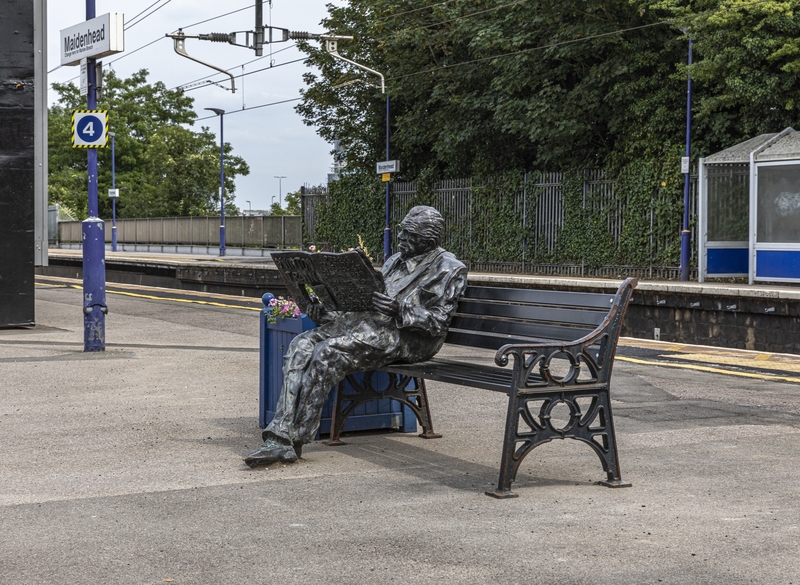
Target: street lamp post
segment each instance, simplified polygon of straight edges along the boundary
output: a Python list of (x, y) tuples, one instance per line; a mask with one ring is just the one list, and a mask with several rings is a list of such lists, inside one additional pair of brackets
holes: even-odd
[(111, 138), (112, 148), (111, 155), (112, 177), (112, 189), (110, 193), (110, 197), (112, 200), (112, 251), (117, 252), (117, 237), (116, 214), (116, 201), (118, 197), (118, 192), (116, 191), (115, 180), (115, 132), (107, 132)]
[(220, 210), (219, 253), (221, 257), (225, 257), (225, 224), (224, 207), (225, 203), (224, 198), (224, 138), (223, 134), (224, 130), (224, 118), (225, 110), (217, 108), (204, 108), (213, 112), (219, 116), (220, 120), (220, 185), (219, 189), (220, 201)]
[(248, 215), (251, 215), (252, 213), (252, 209), (251, 202), (248, 200), (246, 200), (246, 202), (248, 205)]
[(684, 176), (684, 206), (681, 237), (680, 281), (689, 281), (690, 243), (691, 232), (689, 228), (690, 204), (690, 165), (689, 167), (691, 152), (691, 118), (692, 96), (692, 79), (691, 74), (692, 56), (692, 40), (690, 36), (688, 40), (688, 67), (686, 121), (685, 155)]
[(282, 207), (282, 195), (281, 180), (284, 178), (288, 178), (285, 176), (274, 176), (275, 179), (276, 177), (279, 181), (279, 191), (278, 195), (279, 201), (279, 207), (283, 208)]
[[(385, 217), (384, 240), (384, 262), (388, 259), (391, 253), (391, 238), (390, 215), (391, 211), (390, 188), (390, 183), (387, 181), (385, 185)], [(390, 95), (386, 93), (385, 103), (386, 105), (386, 116), (385, 144), (386, 160), (390, 160)]]

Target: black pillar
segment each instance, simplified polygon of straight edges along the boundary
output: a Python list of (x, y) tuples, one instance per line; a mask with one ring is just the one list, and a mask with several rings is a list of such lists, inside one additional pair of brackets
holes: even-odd
[(33, 1), (0, 2), (0, 38), (4, 47), (0, 54), (0, 117), (3, 129), (0, 135), (0, 226), (0, 327), (34, 325), (34, 11)]

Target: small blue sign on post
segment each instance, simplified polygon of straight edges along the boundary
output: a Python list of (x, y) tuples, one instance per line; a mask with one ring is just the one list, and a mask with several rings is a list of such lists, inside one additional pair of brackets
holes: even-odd
[(73, 148), (103, 148), (107, 146), (108, 140), (107, 128), (108, 124), (108, 112), (105, 110), (78, 110), (73, 113), (72, 120), (72, 144)]

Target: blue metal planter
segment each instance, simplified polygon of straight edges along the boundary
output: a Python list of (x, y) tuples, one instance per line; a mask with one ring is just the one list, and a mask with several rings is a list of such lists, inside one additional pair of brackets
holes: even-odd
[[(284, 356), (293, 338), (304, 331), (314, 328), (316, 324), (305, 315), (288, 319), (278, 318), (276, 324), (269, 324), (267, 317), (267, 308), (261, 311), (260, 322), (260, 387), (259, 426), (264, 429), (274, 418), (275, 410), (282, 388), (283, 378), (282, 369)], [(405, 432), (417, 432), (417, 419), (408, 407), (394, 400), (388, 399), (378, 399), (359, 406), (346, 420), (344, 431), (395, 429)], [(323, 410), (319, 434), (330, 434), (331, 418), (336, 389), (332, 388)], [(373, 375), (373, 385), (380, 387), (388, 383), (388, 374), (376, 371)], [(273, 294), (267, 293), (262, 298), (265, 305), (273, 298)], [(354, 375), (359, 383), (363, 379), (363, 373), (358, 373)], [(348, 382), (345, 392), (350, 390)]]

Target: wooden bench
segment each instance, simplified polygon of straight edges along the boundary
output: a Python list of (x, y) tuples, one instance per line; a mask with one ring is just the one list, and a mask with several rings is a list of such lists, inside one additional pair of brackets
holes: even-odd
[[(389, 373), (389, 383), (373, 388), (368, 374), (361, 385), (350, 379), (352, 390), (347, 393), (339, 386), (332, 416), (330, 445), (342, 444), (339, 439), (346, 417), (358, 404), (378, 398), (393, 398), (409, 405), (423, 428), (422, 438), (441, 437), (433, 432), (425, 384), (429, 380), (505, 393), (509, 396), (500, 471), (497, 488), (485, 494), (499, 498), (516, 497), (510, 488), (521, 462), (535, 447), (555, 439), (573, 438), (588, 444), (599, 456), (608, 479), (597, 483), (610, 487), (628, 487), (621, 477), (609, 392), (614, 358), (622, 322), (637, 280), (629, 277), (615, 293), (589, 293), (474, 286), (469, 286), (460, 302), (446, 338), (446, 345), (495, 350), (493, 365), (436, 357), (420, 364), (390, 364), (381, 370)], [(558, 405), (565, 405), (569, 420), (564, 426), (553, 424), (552, 413)]]

